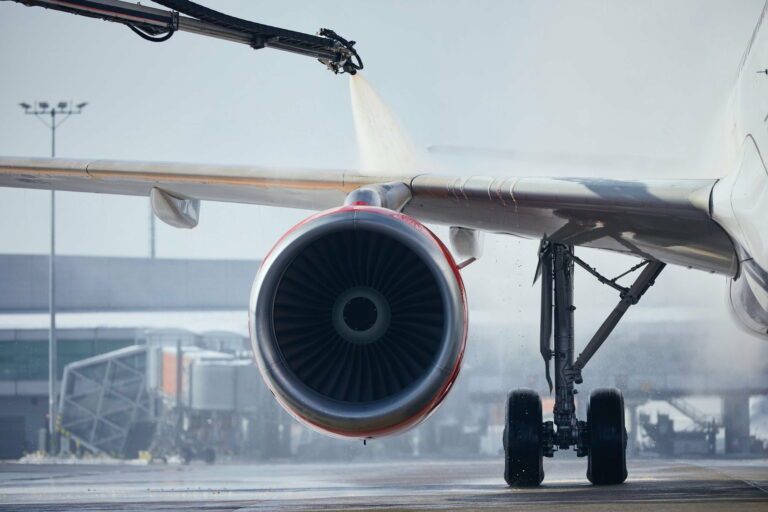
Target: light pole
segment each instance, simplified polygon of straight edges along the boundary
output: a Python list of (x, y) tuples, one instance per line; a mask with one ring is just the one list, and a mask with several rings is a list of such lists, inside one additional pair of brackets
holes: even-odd
[[(49, 266), (49, 382), (49, 417), (50, 453), (54, 454), (58, 453), (58, 437), (56, 433), (57, 402), (58, 396), (58, 368), (56, 326), (55, 282), (55, 192), (52, 188), (50, 199), (50, 243)], [(27, 115), (35, 115), (51, 132), (51, 158), (55, 158), (55, 141), (56, 129), (72, 115), (79, 115), (88, 103), (84, 102), (74, 105), (72, 101), (60, 101), (54, 106), (44, 101), (38, 101), (31, 105), (23, 102), (19, 104)]]

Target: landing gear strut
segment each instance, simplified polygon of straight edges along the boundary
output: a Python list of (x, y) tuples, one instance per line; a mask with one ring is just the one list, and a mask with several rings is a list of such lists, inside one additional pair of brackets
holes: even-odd
[[(554, 359), (554, 390), (555, 394), (554, 421), (542, 422), (541, 400), (536, 392), (529, 390), (516, 390), (509, 393), (504, 434), (505, 464), (505, 479), (509, 485), (514, 487), (539, 485), (543, 479), (543, 456), (552, 457), (555, 451), (574, 448), (579, 457), (588, 456), (587, 478), (595, 485), (621, 484), (627, 478), (626, 455), (627, 434), (625, 428), (623, 397), (618, 389), (595, 389), (590, 398), (586, 421), (577, 420), (575, 406), (576, 384), (582, 384), (582, 370), (610, 334), (629, 307), (637, 303), (666, 265), (657, 261), (647, 260), (614, 279), (607, 279), (574, 255), (573, 246), (543, 240), (540, 248), (537, 275), (541, 272), (541, 308), (540, 351), (545, 363), (546, 378), (551, 392), (550, 361)], [(621, 299), (578, 357), (574, 360), (574, 289), (573, 282), (574, 264), (581, 266), (601, 282), (619, 291)], [(643, 267), (642, 272), (629, 288), (617, 284), (618, 279)]]

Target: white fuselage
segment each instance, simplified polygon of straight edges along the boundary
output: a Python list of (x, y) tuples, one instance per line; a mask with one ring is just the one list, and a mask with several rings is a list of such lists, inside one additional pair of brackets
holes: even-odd
[(753, 333), (764, 337), (768, 336), (768, 231), (764, 222), (768, 217), (768, 168), (765, 163), (768, 152), (768, 74), (764, 73), (768, 65), (768, 29), (765, 25), (766, 10), (764, 10), (744, 56), (730, 103), (730, 117), (726, 135), (729, 174), (718, 182), (713, 189), (711, 201), (711, 215), (730, 235), (737, 249), (739, 260), (739, 274), (731, 281), (729, 301), (733, 312), (743, 326)]

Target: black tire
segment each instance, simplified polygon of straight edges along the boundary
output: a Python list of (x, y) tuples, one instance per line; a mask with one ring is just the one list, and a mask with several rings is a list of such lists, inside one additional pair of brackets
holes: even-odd
[(505, 480), (510, 487), (523, 487), (538, 486), (544, 479), (543, 460), (542, 429), (542, 407), (540, 398), (536, 392), (523, 389), (510, 392), (507, 400), (505, 424), (503, 439), (505, 454)]
[(591, 395), (587, 415), (587, 423), (589, 431), (589, 444), (587, 477), (593, 485), (613, 485), (623, 483), (627, 477), (626, 453), (627, 437), (625, 426), (624, 403), (623, 397), (619, 389), (609, 388), (595, 390)]

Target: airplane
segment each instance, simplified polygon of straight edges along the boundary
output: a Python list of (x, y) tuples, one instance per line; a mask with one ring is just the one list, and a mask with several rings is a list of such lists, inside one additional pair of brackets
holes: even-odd
[[(253, 283), (249, 309), (249, 327), (256, 363), (277, 401), (301, 423), (332, 436), (367, 439), (403, 432), (427, 418), (447, 396), (460, 370), (469, 320), (461, 269), (480, 257), (484, 231), (539, 240), (537, 279), (541, 285), (540, 349), (549, 382), (553, 365), (555, 401), (553, 421), (543, 422), (541, 398), (533, 391), (520, 389), (508, 393), (504, 431), (505, 479), (510, 487), (538, 486), (544, 479), (543, 459), (567, 448), (588, 459), (587, 478), (595, 485), (621, 484), (627, 477), (624, 402), (619, 389), (595, 389), (589, 400), (587, 418), (577, 418), (574, 396), (587, 364), (625, 314), (660, 277), (666, 265), (676, 265), (725, 276), (730, 282), (728, 302), (737, 324), (754, 335), (768, 339), (768, 198), (768, 168), (762, 152), (768, 151), (768, 79), (760, 73), (768, 62), (768, 29), (765, 22), (766, 4), (745, 52), (732, 95), (728, 136), (721, 141), (735, 157), (721, 179), (635, 179), (451, 176), (436, 174), (374, 175), (348, 171), (305, 171), (267, 167), (119, 161), (0, 157), (0, 186), (147, 196), (156, 216), (173, 227), (192, 228), (198, 223), (201, 201), (220, 201), (314, 210), (318, 212), (289, 230), (266, 255)], [(573, 276), (577, 265), (619, 293), (619, 302), (577, 357), (574, 344)], [(576, 247), (595, 248), (640, 258), (634, 282), (628, 287), (606, 277), (576, 255)], [(215, 16), (201, 21), (215, 25), (205, 29), (186, 18), (155, 12), (157, 25), (141, 26), (150, 37), (184, 27), (242, 42), (252, 42), (242, 25), (217, 26)], [(351, 46), (336, 39), (320, 60), (335, 72), (353, 72)], [(449, 226), (450, 250), (425, 224)], [(70, 13), (77, 1), (25, 0), (26, 4), (64, 4)], [(150, 8), (109, 0), (81, 2), (92, 5)], [(162, 0), (161, 4), (182, 9), (187, 0)], [(316, 58), (316, 45), (301, 49)]]

